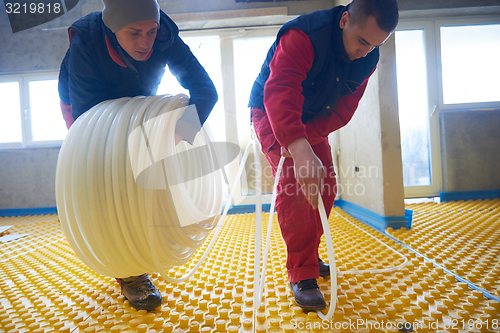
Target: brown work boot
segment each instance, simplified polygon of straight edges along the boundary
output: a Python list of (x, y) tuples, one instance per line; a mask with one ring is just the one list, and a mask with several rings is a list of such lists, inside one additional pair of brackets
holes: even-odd
[(316, 279), (306, 279), (308, 280), (303, 280), (296, 283), (290, 283), (290, 287), (293, 294), (296, 302), (298, 306), (305, 310), (318, 310), (322, 309), (326, 307), (326, 303), (322, 294), (319, 289)]
[(158, 307), (162, 304), (162, 297), (160, 292), (148, 277), (148, 274), (144, 274), (139, 276), (123, 279), (119, 279), (122, 293), (134, 308), (138, 310), (144, 310), (151, 311)]

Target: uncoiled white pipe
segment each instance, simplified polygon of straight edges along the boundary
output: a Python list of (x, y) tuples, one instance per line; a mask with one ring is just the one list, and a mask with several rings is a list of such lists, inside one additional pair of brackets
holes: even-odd
[[(159, 273), (169, 282), (174, 283), (179, 283), (185, 281), (195, 274), (197, 270), (203, 263), (205, 261), (217, 239), (217, 238), (225, 223), (228, 211), (231, 206), (234, 195), (237, 188), (236, 182), (233, 187), (226, 203), (224, 211), (217, 225), (217, 227), (211, 240), (197, 264), (193, 267), (191, 271), (183, 277), (175, 279), (162, 272)], [(240, 179), (240, 178), (245, 166), (245, 163), (249, 155), (251, 145), (256, 145), (256, 141), (251, 141), (248, 145), (246, 149), (240, 162), (240, 166), (237, 173), (235, 178), (236, 180)], [(257, 247), (257, 237), (255, 243), (255, 247)], [(256, 230), (261, 228), (258, 228), (256, 223)], [(260, 161), (256, 162), (260, 164)], [(259, 240), (260, 243), (260, 237)]]
[[(335, 257), (328, 219), (322, 198), (321, 196), (318, 196), (318, 210), (322, 224), (327, 248), (327, 255), (329, 260), (330, 276), (330, 284), (331, 294), (330, 305), (326, 316), (321, 311), (317, 311), (319, 319), (329, 320), (333, 317), (336, 306), (337, 290), (337, 275), (352, 274), (358, 274), (369, 273), (374, 274), (398, 270), (404, 267), (409, 260), (402, 254), (367, 232), (337, 213), (336, 214), (351, 224), (394, 252), (404, 259), (403, 263), (397, 266), (383, 269), (367, 270), (337, 271), (335, 264)], [(258, 299), (254, 303), (254, 309), (259, 308), (263, 294), (263, 287), (265, 279), (265, 274), (267, 266), (267, 261), (270, 244), (270, 238), (274, 213), (275, 202), (277, 194), (277, 187), (285, 157), (281, 157), (277, 170), (273, 187), (272, 200), (269, 215), (269, 220), (264, 257), (261, 280), (259, 289), (255, 288), (254, 290), (258, 291)], [(260, 248), (260, 240), (256, 235), (255, 246)], [(254, 277), (254, 281), (259, 278), (257, 272)], [(256, 225), (256, 229), (261, 227)]]

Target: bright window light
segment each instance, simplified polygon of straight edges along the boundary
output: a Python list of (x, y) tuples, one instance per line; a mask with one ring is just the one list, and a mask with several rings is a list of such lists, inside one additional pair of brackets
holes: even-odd
[(446, 26), (441, 27), (441, 52), (443, 87), (443, 100), (445, 104), (474, 103), (500, 101), (500, 92), (498, 81), (500, 74), (500, 24), (492, 24), (490, 25)]
[(431, 175), (429, 134), (429, 121), (426, 66), (423, 30), (396, 31), (396, 56), (398, 97), (402, 155), (404, 186), (418, 186), (431, 185)]
[(237, 121), (238, 138), (241, 147), (246, 147), (251, 137), (250, 112), (248, 105), (250, 93), (254, 82), (261, 69), (261, 67), (266, 57), (268, 51), (276, 38), (275, 36), (267, 36), (269, 37), (239, 38), (233, 41), (235, 84), (237, 111), (236, 109)]
[(20, 106), (19, 83), (17, 82), (6, 82), (0, 84), (0, 143), (9, 143), (22, 142), (21, 110)]
[(63, 119), (59, 103), (60, 101), (58, 91), (58, 80), (41, 80), (37, 81), (29, 81), (30, 100), (32, 127), (33, 141), (45, 141), (64, 140), (67, 133), (66, 125)]
[[(190, 48), (192, 52), (205, 69), (212, 80), (217, 90), (219, 97), (218, 101), (207, 120), (215, 141), (221, 142), (226, 141), (226, 136), (223, 98), (222, 93), (221, 55), (220, 54), (220, 44), (218, 36), (200, 36), (198, 37), (182, 37), (182, 39)], [(174, 95), (179, 94), (185, 94), (189, 96), (189, 92), (180, 85), (175, 77), (171, 73), (167, 67), (165, 73), (158, 88), (157, 95), (166, 94)]]

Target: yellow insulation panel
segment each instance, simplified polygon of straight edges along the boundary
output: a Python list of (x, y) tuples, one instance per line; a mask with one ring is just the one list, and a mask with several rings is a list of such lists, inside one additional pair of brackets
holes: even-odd
[[(289, 288), (286, 270), (286, 248), (276, 220), (273, 225), (263, 301), (260, 309), (253, 310), (253, 287), (255, 214), (230, 215), (207, 260), (190, 280), (176, 285), (165, 282), (159, 274), (149, 274), (164, 296), (163, 306), (151, 312), (134, 310), (120, 293), (119, 286), (113, 278), (101, 276), (89, 269), (75, 256), (64, 236), (56, 215), (0, 218), (0, 226), (11, 225), (10, 233), (30, 233), (26, 237), (0, 244), (0, 332), (281, 332), (400, 332), (398, 326), (411, 324), (414, 332), (500, 332), (500, 302), (485, 298), (481, 291), (470, 289), (466, 283), (456, 281), (455, 277), (379, 232), (354, 219), (338, 208), (334, 208), (329, 218), (338, 269), (337, 308), (331, 321), (321, 321), (315, 312), (304, 313), (295, 303)], [(465, 275), (479, 278), (474, 283), (498, 294), (498, 273), (499, 255), (496, 229), (488, 229), (491, 224), (498, 223), (498, 202), (486, 202), (483, 208), (468, 204), (457, 210), (448, 203), (407, 206), (414, 211), (413, 230), (390, 230), (390, 234), (448, 268), (462, 268)], [(210, 239), (211, 235), (195, 254), (190, 262), (169, 272), (171, 277), (182, 277), (198, 261)], [(341, 274), (346, 271), (385, 269), (402, 265), (405, 259), (374, 239), (376, 238), (406, 257), (407, 264), (395, 272), (352, 274)], [(318, 283), (328, 303), (331, 297), (330, 279), (319, 278)], [(326, 244), (322, 242), (319, 255), (327, 262)], [(263, 223), (267, 225), (268, 214), (264, 214)], [(448, 260), (456, 266), (448, 267)], [(264, 225), (263, 236), (268, 231)], [(480, 260), (480, 266), (473, 260)]]

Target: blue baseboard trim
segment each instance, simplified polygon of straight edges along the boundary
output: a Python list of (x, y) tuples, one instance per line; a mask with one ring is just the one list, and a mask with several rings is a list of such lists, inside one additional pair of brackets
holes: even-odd
[(482, 200), (489, 199), (493, 199), (500, 198), (500, 189), (496, 190), (478, 191), (447, 192), (440, 193), (440, 198), (441, 202), (446, 201), (457, 201), (464, 200), (462, 201), (472, 200), (476, 200), (480, 199)]
[(411, 210), (405, 210), (405, 216), (389, 217), (383, 217), (376, 214), (364, 208), (352, 203), (342, 200), (336, 200), (333, 205), (340, 208), (353, 217), (361, 221), (378, 230), (382, 231), (390, 227), (394, 229), (398, 229), (403, 227), (409, 229), (411, 228), (413, 211)]
[(57, 214), (57, 208), (55, 207), (47, 207), (43, 208), (32, 208), (10, 209), (0, 209), (0, 217), (13, 217), (18, 216), (39, 215), (46, 215)]
[[(238, 205), (232, 207), (228, 210), (228, 214), (236, 214), (251, 213), (255, 212), (255, 205)], [(262, 211), (265, 212), (269, 212), (270, 210), (270, 204), (262, 204)], [(225, 207), (223, 207), (222, 211), (224, 211)]]
[[(57, 207), (46, 207), (44, 208), (31, 208), (9, 209), (0, 209), (0, 217), (12, 217), (19, 216), (38, 215), (57, 214)], [(234, 214), (251, 213), (255, 212), (255, 205), (241, 205), (237, 206), (234, 206), (229, 209), (228, 214)], [(270, 204), (262, 204), (262, 212), (269, 212), (270, 208)], [(224, 206), (222, 210), (224, 210)]]

